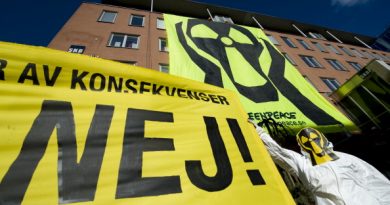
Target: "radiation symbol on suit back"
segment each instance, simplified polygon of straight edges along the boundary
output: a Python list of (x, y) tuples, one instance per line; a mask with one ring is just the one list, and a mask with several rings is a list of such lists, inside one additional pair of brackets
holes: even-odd
[[(256, 37), (252, 32), (241, 26), (223, 23), (219, 23), (196, 19), (188, 19), (186, 25), (181, 22), (176, 23), (174, 27), (179, 42), (193, 62), (205, 73), (204, 82), (221, 87), (226, 87), (226, 84), (232, 84), (240, 94), (255, 104), (274, 102), (280, 101), (282, 96), (295, 106), (304, 115), (317, 125), (333, 125), (341, 123), (314, 103), (305, 95), (291, 82), (285, 76), (286, 68), (285, 59), (274, 47), (269, 41), (260, 37)], [(262, 67), (261, 56), (263, 52), (268, 52), (270, 57), (271, 61), (266, 68)], [(248, 83), (245, 79), (245, 75), (251, 78), (256, 77), (256, 83)], [(321, 97), (319, 94), (314, 97)]]

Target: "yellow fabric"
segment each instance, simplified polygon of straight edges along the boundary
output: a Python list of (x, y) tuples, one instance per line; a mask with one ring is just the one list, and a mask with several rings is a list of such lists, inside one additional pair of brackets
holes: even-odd
[[(64, 204), (157, 204), (161, 205), (184, 204), (247, 204), (295, 204), (265, 148), (259, 139), (252, 125), (248, 124), (246, 115), (234, 93), (220, 88), (162, 73), (151, 70), (78, 54), (73, 54), (46, 48), (0, 42), (0, 204)], [(152, 184), (160, 187), (143, 189), (136, 183), (131, 185), (134, 189), (124, 189), (118, 194), (119, 174), (126, 175), (134, 170), (130, 169), (120, 172), (121, 166), (128, 167), (139, 163), (141, 159), (139, 179), (152, 179)], [(221, 149), (226, 151), (228, 161), (232, 169), (231, 183), (223, 178), (207, 182), (211, 186), (206, 188), (196, 184), (189, 175), (191, 171), (204, 179), (212, 179), (218, 174), (224, 176), (226, 170), (216, 167), (215, 155), (221, 156)], [(247, 170), (258, 170), (265, 183), (252, 184)], [(83, 180), (92, 177), (93, 173), (84, 169), (97, 170), (97, 183), (95, 188)], [(156, 178), (168, 179), (175, 178), (176, 192), (171, 184), (155, 183)], [(247, 146), (251, 160), (244, 160), (238, 144)], [(217, 138), (219, 133), (223, 146), (216, 147), (211, 145), (211, 141)], [(68, 156), (74, 156), (74, 167), (82, 167), (75, 171), (67, 162), (73, 161)], [(202, 167), (198, 170), (186, 169), (188, 163), (196, 167), (196, 163)], [(73, 191), (74, 197), (64, 198), (63, 193)], [(239, 143), (234, 138), (241, 133), (244, 140)], [(93, 160), (98, 156), (102, 156), (101, 166)], [(64, 188), (69, 181), (80, 186)], [(93, 190), (90, 197), (83, 193), (85, 189)], [(104, 140), (87, 142), (92, 136)], [(211, 187), (219, 183), (227, 183), (221, 188)], [(94, 151), (99, 149), (104, 150), (103, 155)], [(130, 154), (122, 156), (126, 149)], [(63, 174), (69, 170), (73, 175)], [(82, 182), (75, 181), (78, 176)], [(21, 187), (25, 181), (26, 188)], [(87, 149), (92, 152), (86, 155)], [(141, 152), (134, 152), (135, 148)], [(204, 172), (204, 176), (198, 175)], [(37, 154), (40, 150), (42, 155)]]
[[(218, 80), (218, 72), (221, 77), (220, 85), (213, 83), (209, 83), (232, 90), (240, 94), (240, 100), (251, 119), (258, 121), (271, 117), (277, 121), (297, 131), (304, 127), (315, 127), (324, 132), (335, 132), (344, 130), (338, 124), (342, 124), (348, 129), (353, 130), (358, 129), (355, 125), (324, 98), (302, 77), (298, 70), (285, 59), (270, 42), (262, 30), (255, 28), (207, 21), (179, 16), (164, 14), (164, 19), (166, 27), (170, 49), (170, 73), (176, 75), (195, 80), (208, 83), (207, 76)], [(256, 95), (267, 99), (256, 101), (247, 97)], [(249, 91), (257, 86), (259, 90), (245, 96), (242, 92)], [(316, 120), (312, 120), (322, 114), (327, 116), (328, 120), (323, 121), (321, 117)], [(244, 91), (240, 91), (236, 84), (244, 86)], [(307, 108), (302, 107), (306, 104), (313, 104)], [(262, 89), (266, 86), (270, 86), (266, 90)], [(256, 72), (256, 67), (262, 70)], [(276, 57), (280, 58), (278, 64)], [(286, 87), (287, 83), (291, 87)]]

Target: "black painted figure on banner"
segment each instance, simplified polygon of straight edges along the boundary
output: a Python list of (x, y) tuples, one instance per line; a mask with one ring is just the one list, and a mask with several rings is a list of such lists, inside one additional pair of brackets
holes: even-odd
[[(323, 125), (338, 124), (336, 120), (314, 104), (306, 97), (290, 82), (284, 77), (285, 67), (285, 59), (267, 40), (259, 39), (267, 46), (264, 48), (257, 38), (248, 30), (240, 26), (229, 24), (210, 22), (205, 20), (189, 19), (186, 30), (182, 30), (183, 23), (178, 23), (175, 25), (179, 40), (185, 50), (198, 67), (204, 71), (205, 75), (205, 83), (223, 87), (223, 82), (220, 68), (210, 60), (200, 55), (196, 50), (199, 49), (213, 57), (219, 61), (223, 69), (240, 94), (256, 103), (275, 101), (279, 100), (279, 94), (283, 95), (295, 105), (299, 105), (298, 109), (318, 125)], [(236, 49), (257, 73), (267, 82), (262, 85), (254, 86), (249, 86), (243, 85), (235, 80), (226, 50), (227, 48), (232, 49)], [(259, 62), (259, 57), (266, 48), (272, 59), (268, 75), (268, 77), (263, 71)], [(216, 38), (198, 37), (192, 35), (194, 32), (201, 33), (206, 26), (218, 35)], [(240, 41), (229, 35), (232, 31), (240, 33), (249, 39), (252, 43), (240, 43)], [(190, 39), (196, 46), (196, 48), (190, 46), (187, 39)]]
[(283, 148), (278, 144), (260, 127), (252, 122), (256, 128), (258, 134), (264, 143), (275, 163), (292, 175), (298, 177), (306, 189), (311, 191), (317, 205), (390, 205), (390, 181), (376, 169), (372, 166), (364, 161), (354, 156), (345, 153), (333, 151), (333, 146), (321, 132), (312, 128), (305, 128), (298, 132), (296, 138), (301, 150), (302, 155), (290, 150)]

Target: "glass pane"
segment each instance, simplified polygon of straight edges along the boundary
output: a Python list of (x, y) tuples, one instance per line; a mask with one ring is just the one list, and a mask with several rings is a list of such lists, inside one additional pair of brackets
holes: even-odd
[(131, 25), (136, 26), (143, 26), (143, 22), (144, 18), (143, 16), (137, 16), (133, 15), (131, 19)]
[(282, 37), (282, 38), (289, 47), (296, 48), (296, 46), (290, 39), (286, 37)]
[(279, 45), (278, 41), (272, 36), (267, 34), (267, 36), (271, 42), (275, 45)]
[(101, 19), (100, 17), (100, 21), (105, 22), (114, 22), (116, 16), (116, 12), (110, 12), (104, 11), (102, 14)]
[(157, 28), (161, 29), (165, 29), (165, 27), (164, 20), (162, 19), (157, 19)]
[(160, 66), (160, 71), (165, 73), (169, 73), (169, 66), (167, 65), (160, 65), (159, 68)]
[(166, 39), (159, 39), (160, 41), (160, 51), (167, 51), (167, 43)]
[(125, 42), (125, 47), (130, 48), (138, 48), (138, 37), (134, 36), (127, 36), (126, 43)]
[(123, 42), (124, 40), (124, 36), (126, 35), (120, 34), (113, 34), (112, 37), (112, 39), (110, 43), (110, 46), (117, 47), (122, 47)]

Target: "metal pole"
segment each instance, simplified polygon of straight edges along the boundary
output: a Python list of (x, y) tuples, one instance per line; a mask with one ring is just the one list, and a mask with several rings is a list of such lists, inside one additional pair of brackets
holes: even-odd
[(333, 38), (340, 43), (344, 43), (340, 40), (335, 36), (327, 30), (326, 29), (326, 33), (327, 33)]
[(151, 0), (151, 12), (153, 12), (153, 6), (154, 0)]
[(291, 25), (300, 33), (300, 34), (306, 38), (307, 38), (307, 35), (303, 32), (294, 24)]
[(359, 42), (365, 46), (370, 49), (372, 49), (372, 47), (371, 47), (361, 40), (355, 36), (354, 37), (355, 39), (359, 41)]
[(261, 29), (264, 30), (263, 26), (259, 23), (255, 17), (252, 17), (252, 18)]
[(214, 22), (214, 18), (213, 18), (211, 13), (207, 7), (207, 11), (212, 21)]
[(390, 112), (390, 108), (389, 108), (379, 99), (368, 89), (363, 85), (360, 86), (370, 95), (380, 104), (388, 111), (386, 112)]
[(348, 97), (358, 108), (359, 109), (370, 119), (372, 123), (373, 123), (379, 128), (381, 128), (374, 118), (365, 111), (351, 96), (348, 96)]

